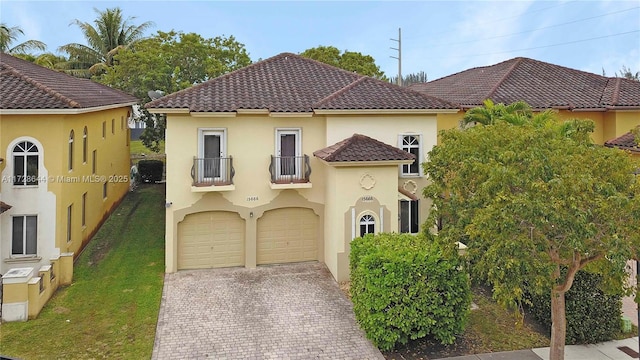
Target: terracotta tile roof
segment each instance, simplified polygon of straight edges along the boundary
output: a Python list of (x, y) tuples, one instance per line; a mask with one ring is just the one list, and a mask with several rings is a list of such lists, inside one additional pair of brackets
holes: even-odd
[(313, 155), (327, 162), (356, 162), (379, 161), (391, 161), (414, 160), (415, 156), (400, 149), (361, 134), (354, 134), (354, 135), (326, 148), (315, 151)]
[(136, 98), (123, 92), (89, 80), (77, 78), (58, 71), (51, 70), (4, 53), (0, 53), (0, 109), (81, 109), (123, 104), (130, 104), (138, 102)]
[(617, 148), (630, 151), (636, 153), (640, 153), (640, 147), (636, 141), (635, 136), (631, 131), (621, 136), (610, 140), (605, 142), (604, 146), (612, 148)]
[(611, 78), (527, 58), (519, 57), (490, 66), (473, 68), (426, 83), (412, 85), (410, 88), (459, 105), (463, 107), (473, 107), (481, 105), (485, 99), (491, 99), (496, 103), (509, 104), (522, 99), (535, 109), (560, 108), (573, 109), (611, 109), (640, 108), (640, 82), (617, 78)]
[(311, 112), (315, 109), (334, 110), (377, 109), (452, 109), (457, 108), (450, 103), (381, 81), (336, 68), (320, 62), (289, 53), (283, 53), (278, 55), (192, 87), (166, 96), (146, 104), (146, 108), (165, 109), (188, 109), (192, 112), (233, 112), (243, 109), (266, 109), (272, 112)]
[(1, 201), (0, 202), (0, 214), (12, 208), (13, 207)]

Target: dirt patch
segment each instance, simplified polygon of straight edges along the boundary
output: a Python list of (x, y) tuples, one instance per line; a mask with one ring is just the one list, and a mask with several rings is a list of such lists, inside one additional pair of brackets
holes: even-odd
[(66, 314), (70, 313), (70, 309), (60, 306), (58, 306), (53, 309), (53, 311), (54, 313), (59, 314)]

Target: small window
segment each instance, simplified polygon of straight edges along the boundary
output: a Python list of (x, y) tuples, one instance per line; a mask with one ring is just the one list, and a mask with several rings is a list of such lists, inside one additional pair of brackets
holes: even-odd
[(93, 150), (92, 155), (92, 174), (95, 175), (97, 171), (97, 150)]
[(86, 212), (87, 198), (87, 194), (85, 191), (82, 196), (82, 202), (81, 207), (82, 205), (81, 212), (81, 224), (83, 227), (86, 226)]
[(71, 242), (72, 240), (72, 224), (73, 208), (73, 204), (72, 204), (68, 206), (67, 211), (67, 242)]
[(367, 234), (373, 234), (375, 231), (375, 220), (373, 216), (368, 214), (367, 215), (363, 215), (360, 219), (359, 223), (360, 227), (360, 237), (362, 237), (366, 235)]
[(83, 147), (82, 151), (83, 155), (83, 163), (86, 164), (88, 156), (88, 133), (87, 128), (85, 125), (83, 132)]
[(37, 255), (37, 216), (14, 216), (12, 219), (12, 255)]
[(409, 201), (405, 200), (400, 200), (399, 208), (400, 212), (400, 222), (399, 227), (401, 233), (410, 233), (414, 234), (419, 232), (419, 215), (418, 217), (419, 200), (413, 200)]
[(32, 142), (26, 141), (17, 143), (13, 149), (14, 171), (13, 184), (21, 186), (30, 185), (38, 185), (39, 150)]
[(74, 140), (74, 132), (72, 129), (69, 136), (68, 145), (68, 170), (71, 171), (73, 170), (73, 160)]
[(108, 184), (109, 183), (105, 182), (103, 184), (103, 199), (106, 199), (107, 198), (107, 194)]
[(414, 155), (416, 159), (410, 164), (405, 164), (401, 165), (403, 175), (412, 175), (417, 176), (421, 175), (420, 169), (421, 151), (420, 135), (401, 135), (399, 140), (400, 144), (400, 148), (405, 151)]
[(106, 136), (106, 121), (103, 121), (102, 126), (102, 138), (104, 139)]
[(111, 124), (111, 130), (112, 134), (115, 134), (115, 119), (112, 119)]

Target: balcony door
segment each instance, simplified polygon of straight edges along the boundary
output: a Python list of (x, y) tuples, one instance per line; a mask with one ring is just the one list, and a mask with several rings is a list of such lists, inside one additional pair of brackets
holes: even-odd
[(202, 130), (199, 153), (200, 152), (199, 156), (202, 160), (199, 166), (199, 172), (202, 176), (204, 181), (213, 181), (220, 180), (225, 174), (225, 151), (225, 135), (223, 130)]
[(297, 179), (300, 178), (301, 167), (301, 163), (300, 129), (278, 129), (276, 132), (276, 149), (277, 163), (276, 165), (279, 177), (293, 177)]

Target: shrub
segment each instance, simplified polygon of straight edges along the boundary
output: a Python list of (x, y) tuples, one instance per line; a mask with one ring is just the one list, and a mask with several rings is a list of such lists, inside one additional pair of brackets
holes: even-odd
[(162, 180), (162, 176), (163, 170), (164, 165), (162, 161), (158, 160), (140, 160), (138, 163), (138, 170), (140, 177), (141, 181), (146, 182), (157, 182)]
[(414, 340), (430, 335), (445, 345), (453, 343), (456, 335), (462, 331), (468, 317), (471, 296), (467, 274), (460, 270), (460, 261), (456, 255), (446, 258), (442, 249), (422, 237), (408, 234), (388, 234), (384, 233), (355, 239), (351, 243), (350, 265), (351, 283), (350, 289), (356, 318), (370, 340), (381, 350), (390, 350), (398, 343), (404, 344), (410, 339)]
[[(579, 271), (576, 275), (571, 288), (565, 294), (566, 316), (567, 323), (566, 344), (594, 343), (612, 340), (621, 329), (621, 311), (622, 303), (620, 295), (608, 295), (598, 288), (603, 277), (598, 274), (594, 274), (583, 271)], [(550, 292), (538, 295), (528, 293), (527, 297), (531, 302), (530, 311), (533, 317), (550, 331), (551, 323)]]

